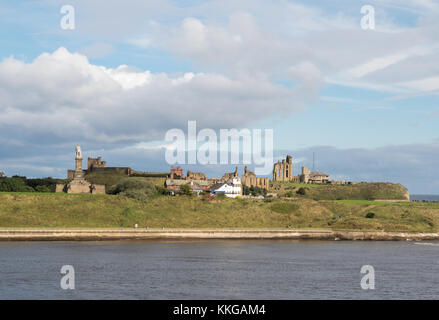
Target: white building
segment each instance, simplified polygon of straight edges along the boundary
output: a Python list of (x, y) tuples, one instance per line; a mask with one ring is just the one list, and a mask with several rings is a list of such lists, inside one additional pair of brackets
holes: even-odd
[(234, 177), (231, 182), (218, 183), (214, 185), (210, 188), (210, 192), (215, 195), (224, 194), (228, 197), (235, 198), (238, 196), (242, 196), (242, 188), (241, 181), (239, 177)]

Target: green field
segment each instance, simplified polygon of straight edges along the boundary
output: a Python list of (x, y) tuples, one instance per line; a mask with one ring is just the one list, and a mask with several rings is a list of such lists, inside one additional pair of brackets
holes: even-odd
[[(360, 200), (325, 200), (317, 201), (305, 198), (293, 200), (268, 199), (264, 200), (244, 199), (227, 199), (211, 201), (196, 197), (153, 195), (145, 202), (138, 201), (114, 195), (83, 195), (44, 193), (0, 193), (0, 228), (99, 228), (132, 227), (137, 223), (141, 227), (161, 228), (163, 226), (167, 228), (326, 228), (349, 230), (439, 232), (439, 204), (401, 202), (391, 203)], [(367, 213), (373, 213), (373, 218), (366, 218)]]

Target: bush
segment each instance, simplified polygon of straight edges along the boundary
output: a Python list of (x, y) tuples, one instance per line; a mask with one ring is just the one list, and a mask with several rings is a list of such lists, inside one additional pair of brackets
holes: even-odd
[(48, 187), (43, 185), (39, 185), (35, 187), (35, 191), (38, 192), (52, 192), (52, 190)]
[(369, 219), (373, 219), (375, 216), (376, 215), (372, 212), (369, 212), (364, 216)]
[(220, 200), (222, 199), (226, 199), (226, 195), (224, 193), (220, 193), (216, 195), (216, 198)]
[(173, 191), (165, 188), (166, 187), (156, 186), (156, 190), (158, 194), (167, 195), (172, 195), (173, 193)]
[(42, 192), (54, 192), (55, 190), (56, 184), (64, 184), (66, 183), (64, 179), (54, 179), (49, 177), (40, 179), (28, 179), (24, 176), (14, 176), (9, 178), (7, 177), (0, 177), (0, 192), (35, 192), (33, 191)]
[(249, 187), (245, 185), (242, 186), (242, 191), (243, 195), (259, 196), (261, 195), (265, 197), (267, 193), (267, 190), (262, 188), (253, 186)]
[(293, 193), (290, 191), (288, 191), (285, 195), (285, 197), (289, 197), (289, 198), (293, 197)]
[(140, 196), (141, 193), (142, 196), (147, 196), (152, 195), (157, 193), (156, 187), (149, 181), (142, 180), (133, 178), (125, 178), (111, 188), (110, 193), (113, 194), (121, 194), (128, 197), (132, 197), (136, 198)]
[(296, 191), (296, 194), (301, 195), (306, 195), (306, 189), (302, 187), (300, 188)]
[[(49, 177), (45, 178), (31, 179), (25, 179), (26, 184), (34, 189), (39, 192), (54, 192), (55, 190), (56, 184), (65, 184), (67, 180), (63, 179), (56, 179)], [(38, 186), (45, 187), (47, 188), (38, 188), (42, 191), (37, 190)]]
[(113, 189), (113, 192), (117, 194), (128, 190), (144, 190), (147, 194), (152, 194), (156, 192), (156, 189), (154, 185), (149, 181), (142, 180), (133, 178), (125, 178), (115, 185)]
[(139, 201), (146, 202), (148, 199), (148, 195), (144, 190), (138, 189), (139, 190), (133, 189), (129, 189), (125, 191), (119, 193), (119, 196), (124, 197), (130, 198)]
[(184, 184), (180, 186), (180, 193), (184, 195), (192, 195), (193, 191), (191, 187), (187, 184)]

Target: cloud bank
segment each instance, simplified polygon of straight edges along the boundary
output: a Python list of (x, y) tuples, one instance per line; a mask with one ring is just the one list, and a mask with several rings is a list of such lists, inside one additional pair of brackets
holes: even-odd
[(29, 64), (11, 57), (0, 62), (0, 130), (2, 136), (16, 137), (23, 143), (31, 143), (35, 145), (50, 145), (60, 143), (87, 143), (105, 145), (130, 144), (161, 139), (166, 131), (172, 128), (186, 128), (188, 120), (196, 120), (200, 126), (211, 128), (219, 128), (242, 127), (256, 120), (281, 113), (287, 114), (302, 107), (307, 100), (315, 97), (318, 84), (318, 80), (303, 78), (303, 69), (313, 69), (311, 64), (301, 66), (299, 72), (293, 75), (300, 84), (295, 88), (289, 89), (284, 86), (272, 83), (268, 78), (244, 76), (230, 77), (216, 73), (189, 73), (178, 75), (172, 75), (139, 70), (123, 65), (113, 69), (91, 64), (86, 57), (78, 53), (72, 53), (62, 47), (52, 53), (44, 53)]

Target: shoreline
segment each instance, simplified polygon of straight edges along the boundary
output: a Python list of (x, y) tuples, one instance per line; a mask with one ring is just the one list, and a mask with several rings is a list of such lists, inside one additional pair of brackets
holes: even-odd
[(362, 231), (351, 231), (324, 229), (163, 229), (61, 229), (22, 229), (13, 228), (9, 229), (0, 229), (0, 241), (100, 241), (123, 240), (193, 240), (197, 239), (206, 240), (230, 240), (234, 239), (239, 240), (280, 240), (284, 239), (297, 240), (331, 240), (335, 241), (342, 240), (385, 241), (408, 241), (439, 240), (439, 233), (388, 232)]

